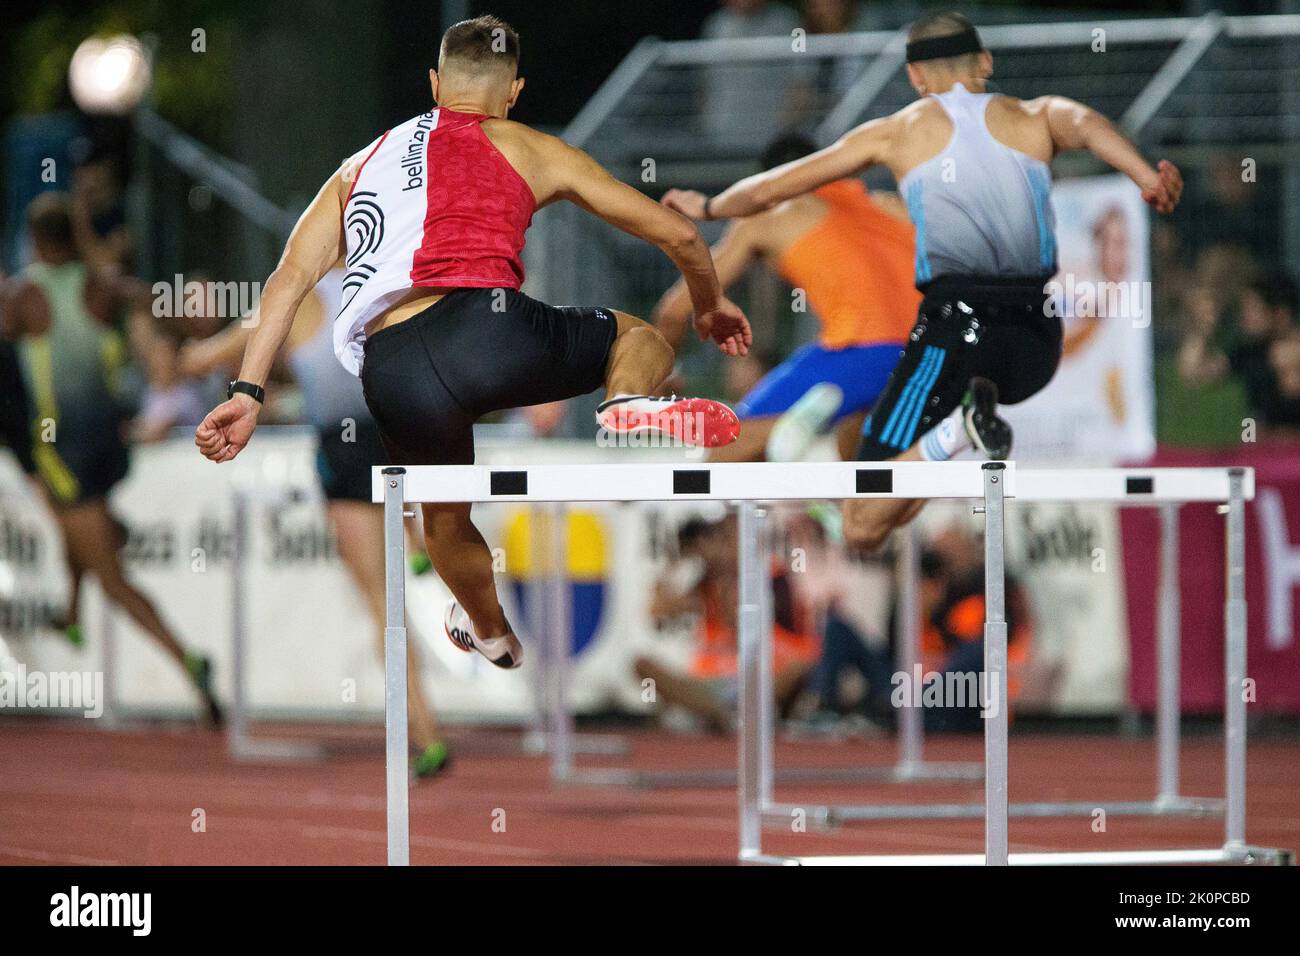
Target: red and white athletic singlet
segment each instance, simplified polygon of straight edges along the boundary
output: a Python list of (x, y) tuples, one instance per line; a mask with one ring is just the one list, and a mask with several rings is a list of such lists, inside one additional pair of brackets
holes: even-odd
[(486, 136), (480, 125), (488, 117), (436, 108), (386, 132), (369, 147), (355, 175), (343, 211), (346, 252), (340, 311), (334, 321), (334, 348), (341, 363), (354, 374), (360, 373), (366, 324), (396, 303), (413, 287), (519, 288), (525, 276), (520, 257), (536, 203), (531, 189)]

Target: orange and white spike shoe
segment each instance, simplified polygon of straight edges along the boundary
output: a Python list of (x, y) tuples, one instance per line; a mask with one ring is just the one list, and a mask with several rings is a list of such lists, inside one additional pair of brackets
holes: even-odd
[(618, 395), (598, 405), (596, 416), (601, 429), (616, 435), (651, 434), (671, 437), (686, 446), (711, 448), (730, 444), (739, 437), (740, 423), (734, 411), (721, 402), (702, 398), (657, 397), (638, 395)]
[(447, 604), (444, 625), (447, 636), (454, 645), (465, 652), (479, 652), (493, 664), (504, 669), (518, 668), (522, 664), (523, 654), (522, 644), (512, 631), (493, 639), (482, 639), (475, 634), (472, 622), (468, 614), (453, 596)]

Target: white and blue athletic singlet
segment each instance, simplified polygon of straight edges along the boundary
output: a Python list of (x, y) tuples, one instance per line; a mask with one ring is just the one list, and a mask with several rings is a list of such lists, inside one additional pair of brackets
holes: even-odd
[(953, 123), (953, 135), (941, 153), (909, 171), (899, 184), (916, 231), (916, 282), (919, 287), (941, 276), (1020, 277), (1048, 276), (1056, 271), (1055, 221), (1050, 197), (1051, 173), (1047, 164), (999, 142), (988, 130), (984, 114), (992, 93), (972, 93), (959, 83), (945, 93), (930, 95), (941, 105)]

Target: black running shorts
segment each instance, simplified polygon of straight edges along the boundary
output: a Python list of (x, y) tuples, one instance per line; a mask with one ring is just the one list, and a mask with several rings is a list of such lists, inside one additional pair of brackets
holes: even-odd
[(378, 426), (371, 420), (358, 420), (347, 430), (341, 425), (318, 429), (318, 448), (316, 467), (321, 486), (327, 500), (355, 501), (369, 503), (372, 499), (371, 475), (373, 466), (387, 464), (388, 456), (381, 440)]
[(972, 377), (985, 377), (998, 385), (1000, 404), (1017, 404), (1039, 391), (1052, 379), (1060, 360), (1063, 332), (1059, 317), (1047, 315), (1044, 279), (990, 279), (971, 277), (941, 277), (926, 285), (919, 313), (900, 360), (864, 426), (858, 460), (883, 460), (900, 455), (961, 403)]
[(129, 466), (129, 449), (122, 436), (123, 419), (112, 409), (85, 407), (78, 409), (62, 409), (51, 431), (54, 441), (40, 441), (46, 425), (39, 418), (33, 425), (37, 439), (32, 446), (37, 476), (51, 494), (53, 500), (59, 507), (72, 507), (102, 499), (126, 476)]
[(549, 306), (511, 289), (458, 289), (410, 319), (367, 337), (361, 377), (365, 396), (393, 465), (468, 464), (474, 461), (472, 430), (473, 421), (490, 412), (568, 399), (591, 392), (603, 383), (609, 354), (618, 330), (615, 314), (610, 309)]
[(30, 474), (36, 471), (33, 449), (31, 406), (16, 348), (10, 341), (0, 339), (0, 446), (9, 446), (24, 471)]

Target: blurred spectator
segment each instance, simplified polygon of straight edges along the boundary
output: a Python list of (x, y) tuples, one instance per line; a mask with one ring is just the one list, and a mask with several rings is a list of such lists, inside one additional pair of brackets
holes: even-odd
[[(830, 35), (865, 31), (872, 28), (865, 6), (850, 0), (804, 0), (802, 5), (803, 25), (809, 35)], [(865, 67), (865, 61), (862, 57), (844, 56), (817, 60), (814, 74), (805, 81), (812, 90), (801, 90), (798, 103), (806, 108), (830, 97), (837, 97), (845, 92)]]
[(75, 236), (84, 261), (92, 268), (113, 271), (127, 271), (130, 265), (131, 239), (127, 228), (122, 186), (114, 160), (105, 154), (89, 159), (76, 168), (73, 174), (70, 209)]
[(183, 426), (197, 426), (203, 419), (210, 405), (209, 391), (204, 382), (183, 376), (180, 361), (181, 339), (164, 329), (158, 329), (156, 334), (150, 337), (144, 354), (140, 356), (147, 384), (141, 410), (131, 428), (132, 440), (146, 443), (160, 441), (168, 437), (173, 428)]
[(1240, 381), (1262, 434), (1300, 434), (1300, 326), (1296, 325), (1300, 308), (1300, 292), (1294, 279), (1283, 272), (1268, 272), (1254, 279), (1241, 291), (1237, 303), (1238, 319), (1235, 340), (1223, 345), (1220, 318), (1222, 309), (1207, 285), (1199, 288), (1189, 301), (1189, 329), (1179, 354), (1179, 371), (1184, 380), (1194, 384), (1215, 383), (1230, 375)]
[(804, 25), (810, 34), (834, 34), (860, 31), (869, 28), (865, 25), (867, 20), (863, 6), (853, 0), (803, 0), (802, 7)]
[[(924, 673), (937, 675), (930, 681), (942, 681), (944, 687), (984, 688), (979, 681), (983, 671), (983, 631), (986, 616), (983, 541), (966, 526), (954, 524), (939, 532), (922, 556), (922, 661)], [(1010, 669), (1006, 699), (1014, 702), (1018, 690), (1014, 673), (1027, 659), (1031, 639), (1027, 600), (1021, 585), (1009, 574), (1006, 583), (1005, 613), (1008, 635), (1008, 662)], [(943, 699), (944, 706), (925, 708), (926, 729), (975, 732), (982, 730), (981, 703), (967, 699), (965, 707), (955, 700)], [(990, 688), (988, 693), (1001, 692), (1001, 688)]]
[(843, 680), (847, 671), (856, 674), (866, 683), (860, 709), (876, 721), (887, 724), (892, 718), (890, 694), (892, 688), (893, 658), (886, 641), (868, 643), (863, 636), (861, 615), (853, 615), (855, 604), (860, 611), (863, 601), (862, 587), (874, 583), (863, 579), (858, 563), (848, 560), (843, 547), (833, 542), (821, 522), (806, 509), (789, 513), (786, 525), (790, 548), (799, 550), (809, 572), (795, 576), (798, 598), (816, 611), (822, 620), (822, 652), (810, 679), (810, 688), (816, 696), (815, 709), (809, 720), (812, 725), (826, 727), (839, 725), (846, 710), (842, 696)]
[(1195, 178), (1189, 192), (1186, 216), (1199, 245), (1228, 243), (1241, 246), (1259, 255), (1268, 255), (1269, 248), (1281, 231), (1279, 204), (1274, 202), (1269, 190), (1246, 178), (1240, 156), (1221, 156), (1213, 162), (1206, 175)]
[(24, 374), (32, 390), (37, 439), (33, 445), (37, 473), (63, 534), (72, 592), (67, 621), (69, 639), (78, 642), (78, 582), (85, 573), (96, 577), (107, 599), (122, 609), (182, 668), (201, 696), (207, 721), (219, 724), (222, 714), (213, 695), (209, 658), (186, 648), (162, 619), (150, 600), (128, 580), (119, 554), (126, 536), (108, 507), (107, 494), (126, 475), (128, 464), (117, 386), (124, 351), (116, 329), (121, 312), (148, 309), (148, 288), (111, 270), (96, 270), (81, 259), (68, 195), (46, 191), (32, 202), (26, 214), (36, 259), (24, 271), (12, 295), (6, 296), (3, 335), (16, 340)]
[[(678, 532), (678, 559), (655, 586), (650, 608), (651, 618), (660, 626), (682, 616), (697, 619), (698, 644), (689, 667), (684, 671), (664, 665), (649, 657), (639, 657), (633, 666), (639, 679), (653, 681), (658, 704), (679, 706), (701, 720), (710, 731), (725, 732), (731, 728), (738, 695), (736, 623), (737, 596), (737, 526), (733, 515), (714, 523), (692, 518)], [(774, 700), (783, 715), (795, 701), (816, 656), (816, 638), (796, 631), (796, 607), (786, 570), (772, 565)]]
[[(704, 96), (703, 120), (707, 133), (725, 148), (756, 150), (782, 127), (782, 104), (792, 74), (788, 61), (754, 61), (706, 67), (703, 72)], [(708, 16), (702, 27), (702, 38), (730, 40), (783, 35), (789, 37), (800, 24), (797, 15), (789, 8), (768, 0), (723, 0), (721, 7)]]

